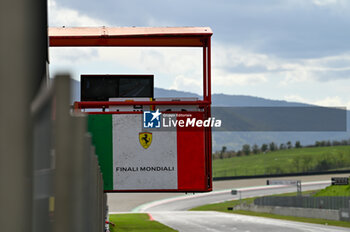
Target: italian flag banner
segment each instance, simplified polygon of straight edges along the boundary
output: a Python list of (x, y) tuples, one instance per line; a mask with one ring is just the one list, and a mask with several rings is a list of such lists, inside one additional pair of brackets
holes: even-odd
[[(139, 113), (128, 114), (122, 113), (109, 114), (89, 114), (88, 119), (88, 125), (89, 131), (92, 135), (92, 139), (103, 175), (104, 185), (105, 191), (202, 191), (206, 191), (208, 187), (208, 169), (206, 166), (204, 128), (190, 131), (185, 128), (179, 126), (167, 131), (156, 131), (158, 130), (146, 131), (143, 130), (143, 115)], [(198, 112), (196, 117), (202, 117), (202, 113)]]

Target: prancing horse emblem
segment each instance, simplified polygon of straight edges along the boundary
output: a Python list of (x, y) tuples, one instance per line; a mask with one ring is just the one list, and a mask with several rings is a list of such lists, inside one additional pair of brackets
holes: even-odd
[(146, 149), (151, 145), (152, 141), (152, 133), (148, 132), (142, 132), (140, 133), (139, 134), (139, 139), (140, 143), (142, 146), (142, 147)]

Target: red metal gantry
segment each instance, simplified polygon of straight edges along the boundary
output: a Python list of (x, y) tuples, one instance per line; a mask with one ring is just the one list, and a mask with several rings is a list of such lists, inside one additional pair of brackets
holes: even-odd
[[(139, 101), (135, 102), (121, 102), (103, 101), (75, 102), (75, 109), (96, 108), (107, 108), (112, 105), (197, 105), (204, 109), (204, 119), (208, 119), (211, 115), (211, 37), (213, 33), (209, 27), (110, 27), (79, 27), (71, 28), (62, 27), (58, 28), (49, 28), (49, 43), (50, 47), (94, 47), (98, 46), (109, 47), (203, 47), (203, 99), (196, 101), (161, 101), (143, 102)], [(206, 191), (212, 191), (212, 172), (211, 153), (212, 149), (211, 128), (207, 127), (205, 130), (205, 149), (206, 169), (208, 176), (208, 183)]]

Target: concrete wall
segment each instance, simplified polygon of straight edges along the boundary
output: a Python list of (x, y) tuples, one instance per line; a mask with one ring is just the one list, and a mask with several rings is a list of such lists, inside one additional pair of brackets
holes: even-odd
[(324, 196), (320, 197), (300, 196), (267, 196), (263, 197), (255, 198), (254, 203), (255, 205), (264, 206), (272, 206), (287, 207), (304, 208), (327, 209), (339, 210), (341, 208), (349, 208), (350, 197), (342, 196)]
[(331, 220), (335, 220), (339, 221), (340, 219), (338, 210), (320, 209), (306, 208), (284, 207), (263, 206), (259, 206), (251, 204), (252, 205), (245, 205), (239, 206), (239, 205), (234, 208), (234, 210), (246, 210), (256, 212), (268, 213), (281, 215), (288, 216), (302, 217), (309, 218), (317, 218)]
[(343, 208), (339, 210), (339, 216), (341, 221), (350, 221), (350, 212), (349, 208)]

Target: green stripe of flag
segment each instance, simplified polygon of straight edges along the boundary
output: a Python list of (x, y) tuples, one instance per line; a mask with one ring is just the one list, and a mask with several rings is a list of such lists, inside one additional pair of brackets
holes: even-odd
[(104, 184), (104, 190), (113, 190), (113, 150), (112, 127), (112, 114), (97, 114), (93, 115), (88, 115), (88, 129), (92, 136), (92, 142), (95, 147), (99, 162), (103, 176)]

